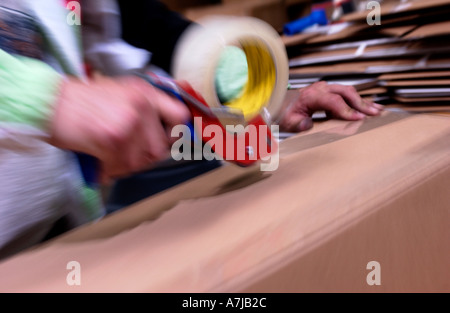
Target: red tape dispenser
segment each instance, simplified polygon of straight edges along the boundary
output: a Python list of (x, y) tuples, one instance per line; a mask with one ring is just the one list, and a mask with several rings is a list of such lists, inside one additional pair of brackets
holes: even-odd
[[(189, 95), (183, 99), (190, 108), (194, 118), (194, 125), (201, 133), (202, 141), (208, 145), (225, 160), (244, 166), (248, 166), (258, 161), (271, 159), (271, 155), (278, 152), (278, 143), (274, 136), (278, 129), (276, 125), (271, 125), (271, 119), (277, 116), (281, 109), (288, 85), (289, 67), (285, 46), (276, 30), (264, 21), (251, 17), (211, 16), (199, 20), (185, 31), (177, 44), (173, 58), (173, 77), (179, 82), (182, 93)], [(217, 86), (231, 87), (245, 77), (243, 88), (234, 96), (219, 100)], [(242, 68), (246, 69), (246, 77), (237, 75), (233, 71), (239, 72)], [(228, 77), (223, 85), (217, 83), (217, 77)], [(230, 58), (229, 55), (242, 56), (237, 58)]]
[[(189, 99), (184, 99), (192, 113), (194, 122), (194, 129), (201, 129), (201, 137), (203, 142), (211, 147), (212, 150), (224, 160), (234, 163), (241, 166), (248, 166), (253, 164), (258, 161), (267, 159), (269, 155), (277, 151), (278, 147), (278, 143), (274, 138), (270, 128), (260, 114), (246, 122), (242, 114), (231, 112), (226, 106), (220, 110), (216, 108), (210, 108), (202, 97), (189, 85), (184, 82), (183, 90), (192, 97)], [(209, 109), (212, 114), (205, 114), (205, 108)], [(201, 103), (204, 108), (198, 108)], [(198, 100), (192, 102), (192, 98)]]
[(215, 158), (219, 160), (224, 160), (244, 167), (249, 166), (261, 160), (268, 160), (270, 155), (278, 151), (278, 142), (273, 136), (271, 127), (269, 127), (261, 115), (259, 114), (247, 121), (244, 116), (239, 110), (230, 108), (225, 106), (217, 107), (210, 107), (201, 95), (193, 89), (189, 83), (185, 82), (177, 82), (169, 78), (158, 76), (150, 73), (145, 75), (139, 74), (138, 75), (156, 87), (174, 96), (185, 103), (192, 113), (195, 133), (201, 138), (202, 142), (210, 147), (211, 151), (215, 153)]

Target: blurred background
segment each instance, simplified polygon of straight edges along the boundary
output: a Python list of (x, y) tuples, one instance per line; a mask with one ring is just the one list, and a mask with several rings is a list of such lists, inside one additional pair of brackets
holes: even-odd
[[(342, 7), (345, 14), (357, 10), (357, 11), (364, 10), (369, 1), (365, 0), (283, 0), (162, 0), (168, 7), (184, 15), (194, 21), (204, 16), (214, 14), (227, 15), (250, 16), (256, 17), (269, 23), (276, 29), (281, 32), (284, 24), (307, 15), (316, 8), (322, 8), (326, 9), (329, 20), (331, 20), (333, 13), (337, 7)], [(385, 0), (381, 2), (389, 2), (392, 0)]]

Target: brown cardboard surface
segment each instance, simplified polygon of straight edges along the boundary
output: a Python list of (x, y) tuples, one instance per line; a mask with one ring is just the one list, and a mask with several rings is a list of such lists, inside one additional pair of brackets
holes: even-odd
[(418, 97), (414, 98), (410, 97), (405, 97), (395, 96), (394, 99), (402, 103), (419, 103), (417, 102), (425, 103), (427, 102), (431, 104), (435, 104), (437, 102), (445, 102), (450, 103), (450, 97), (430, 97), (432, 96), (426, 97)]
[(312, 33), (300, 33), (292, 36), (282, 35), (281, 38), (283, 42), (286, 47), (302, 44), (308, 41), (308, 39), (318, 36), (320, 34), (311, 32)]
[(394, 57), (398, 58), (408, 56), (426, 55), (432, 53), (444, 53), (450, 51), (450, 47), (439, 42), (430, 43), (414, 42), (401, 42), (377, 44), (373, 44), (373, 43), (367, 46), (362, 41), (359, 46), (339, 49), (335, 48), (331, 50), (327, 49), (311, 52), (305, 51), (300, 53), (300, 56), (290, 58), (289, 63), (291, 67), (306, 66), (327, 63), (334, 63), (362, 59), (369, 59), (381, 60)]
[(402, 37), (407, 34), (413, 30), (418, 26), (414, 25), (402, 25), (404, 26), (388, 27), (384, 27), (379, 30), (379, 33), (385, 35), (385, 36), (398, 37)]
[(311, 44), (316, 43), (324, 43), (342, 40), (351, 37), (368, 28), (368, 24), (355, 24), (347, 27), (341, 31), (337, 33), (329, 35), (330, 34), (325, 34), (312, 38), (307, 41)]
[(383, 86), (394, 87), (405, 87), (436, 86), (450, 86), (450, 79), (431, 79), (427, 80), (406, 80), (386, 81), (383, 85)]
[(432, 36), (449, 35), (450, 33), (450, 21), (445, 21), (443, 22), (435, 23), (424, 25), (421, 26), (405, 36), (405, 38), (422, 38)]
[(431, 113), (447, 115), (450, 114), (450, 97), (440, 105), (440, 101), (434, 98), (425, 99), (425, 98), (420, 101), (415, 102), (408, 98), (394, 97), (402, 104), (397, 104), (387, 105), (386, 107), (390, 109), (397, 108), (395, 109), (400, 109), (406, 112), (417, 113)]
[(342, 76), (342, 79), (349, 75), (358, 74), (382, 74), (420, 70), (441, 70), (450, 68), (450, 59), (446, 57), (432, 55), (426, 59), (415, 56), (406, 56), (389, 60), (365, 60), (350, 62), (342, 62), (334, 64), (330, 64), (298, 67), (291, 67), (289, 71), (290, 78), (314, 77), (333, 76)]
[[(381, 5), (381, 15), (383, 20), (386, 19), (396, 18), (402, 15), (407, 14), (423, 13), (423, 10), (437, 10), (433, 12), (437, 12), (442, 8), (447, 8), (450, 4), (450, 0), (411, 0), (406, 2), (396, 1), (389, 1)], [(342, 17), (344, 21), (366, 21), (367, 15), (372, 10), (366, 10), (359, 12), (351, 13)]]
[(396, 80), (417, 79), (423, 78), (444, 77), (450, 77), (450, 71), (422, 71), (418, 72), (415, 72), (397, 73), (380, 75), (379, 78), (381, 80)]
[(350, 39), (354, 40), (357, 38), (364, 38), (371, 37), (378, 38), (383, 36), (392, 37), (400, 37), (414, 29), (417, 25), (412, 25), (390, 26), (383, 25), (383, 27), (379, 26), (371, 26), (365, 23), (366, 24), (355, 24), (351, 25), (339, 32), (332, 34), (325, 34), (306, 39), (308, 44), (324, 44), (337, 41), (349, 40)]
[(362, 90), (358, 92), (360, 96), (365, 96), (369, 95), (382, 94), (387, 92), (387, 89), (382, 87), (376, 87), (378, 88), (373, 88)]
[[(276, 172), (260, 172), (259, 167), (243, 168), (228, 165), (116, 213), (95, 224), (87, 225), (32, 250), (25, 252), (0, 263), (0, 291), (51, 292), (154, 292), (331, 291), (391, 292), (400, 291), (449, 291), (450, 233), (450, 195), (448, 188), (450, 181), (450, 117), (386, 112), (382, 116), (358, 122), (348, 122), (332, 120), (317, 124), (312, 130), (283, 141), (280, 146), (280, 166)], [(381, 286), (370, 286), (366, 283), (367, 263), (377, 260), (381, 266)], [(78, 261), (81, 266), (81, 286), (69, 286), (66, 282), (68, 261)]]
[(394, 72), (400, 69), (412, 69), (421, 60), (417, 58), (405, 58), (390, 60), (369, 60), (350, 62), (343, 62), (335, 64), (318, 65), (295, 68), (290, 68), (289, 73), (292, 77), (301, 76), (307, 74), (327, 75), (334, 74), (344, 75), (347, 74), (362, 74), (367, 73), (368, 68), (383, 67), (383, 72)]

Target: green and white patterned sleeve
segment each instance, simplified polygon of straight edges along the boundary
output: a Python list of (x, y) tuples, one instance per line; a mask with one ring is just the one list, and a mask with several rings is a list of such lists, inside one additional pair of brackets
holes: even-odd
[(52, 117), (54, 106), (63, 77), (46, 63), (35, 59), (11, 55), (0, 49), (0, 123), (5, 123), (23, 124), (37, 128), (42, 131), (48, 132), (49, 122)]

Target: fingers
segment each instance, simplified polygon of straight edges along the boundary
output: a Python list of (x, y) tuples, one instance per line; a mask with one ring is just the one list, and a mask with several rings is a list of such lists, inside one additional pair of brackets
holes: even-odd
[(284, 131), (303, 131), (312, 127), (312, 115), (318, 111), (323, 111), (335, 118), (352, 121), (362, 120), (367, 116), (375, 116), (380, 114), (383, 110), (383, 106), (366, 100), (361, 98), (357, 91), (354, 87), (334, 84), (329, 84), (324, 81), (320, 81), (313, 84), (300, 90), (296, 100), (292, 101), (292, 104), (287, 107), (280, 121), (280, 129)]
[[(381, 105), (371, 102), (365, 100), (361, 98), (356, 89), (352, 86), (345, 86), (336, 84), (329, 85), (329, 91), (340, 96), (344, 99), (348, 106), (366, 115), (374, 116), (380, 114), (383, 108)], [(343, 114), (345, 115), (345, 111)]]
[(157, 111), (161, 120), (169, 127), (171, 128), (174, 126), (181, 124), (186, 124), (190, 119), (190, 113), (188, 109), (185, 105), (175, 98), (170, 96), (166, 93), (162, 91), (157, 89), (151, 85), (139, 78), (135, 83), (135, 87), (144, 95), (149, 103), (153, 104)]
[(312, 128), (313, 126), (313, 122), (311, 117), (306, 114), (299, 112), (292, 111), (287, 114), (284, 115), (280, 122), (280, 130), (286, 132), (299, 132), (308, 130)]
[(147, 159), (147, 163), (151, 163), (156, 162), (160, 160), (165, 159), (169, 156), (170, 146), (170, 139), (167, 134), (165, 127), (161, 122), (160, 116), (157, 114), (153, 114), (147, 116), (143, 122), (144, 128), (142, 132), (141, 131), (141, 136), (136, 143), (142, 145), (143, 151)]
[(162, 92), (159, 92), (158, 101), (157, 100), (158, 105), (158, 109), (160, 118), (165, 122), (167, 126), (171, 128), (177, 125), (186, 124), (191, 118), (190, 112), (186, 106), (186, 105)]
[(132, 90), (132, 105), (137, 115), (138, 121), (134, 121), (135, 126), (131, 132), (128, 141), (121, 152), (125, 158), (121, 164), (117, 164), (111, 163), (108, 169), (110, 174), (117, 176), (124, 173), (134, 172), (151, 167), (152, 164), (170, 157), (170, 131), (173, 126), (184, 123), (189, 119), (189, 112), (185, 105), (150, 85), (146, 82), (139, 79), (135, 81), (132, 77), (127, 83), (129, 90)]
[(331, 113), (333, 117), (351, 121), (355, 121), (363, 119), (366, 115), (360, 111), (356, 110), (349, 106), (342, 96), (335, 94), (331, 94), (328, 98), (329, 103), (328, 107), (327, 112)]
[(140, 79), (134, 78), (114, 79), (104, 78), (92, 81), (87, 84), (69, 80), (64, 84), (60, 93), (60, 97), (55, 105), (55, 113), (50, 125), (51, 137), (50, 142), (61, 148), (82, 152), (95, 156), (102, 162), (102, 167), (108, 176), (119, 176), (145, 168), (170, 156), (170, 138), (166, 128), (185, 123), (189, 118), (189, 111), (182, 103), (172, 98)]

